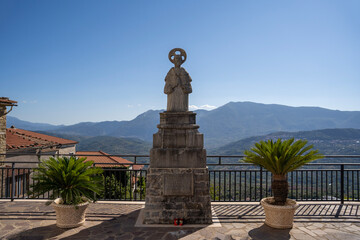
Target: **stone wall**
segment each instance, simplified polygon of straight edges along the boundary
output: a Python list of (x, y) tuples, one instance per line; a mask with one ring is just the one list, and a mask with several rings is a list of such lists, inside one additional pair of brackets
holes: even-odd
[(59, 150), (59, 155), (68, 154), (76, 154), (76, 145), (69, 145), (67, 146), (62, 146)]
[[(6, 152), (6, 106), (0, 106), (0, 152), (1, 154), (5, 154)], [(0, 164), (1, 166), (1, 161), (4, 161), (5, 159), (5, 155), (0, 155)]]

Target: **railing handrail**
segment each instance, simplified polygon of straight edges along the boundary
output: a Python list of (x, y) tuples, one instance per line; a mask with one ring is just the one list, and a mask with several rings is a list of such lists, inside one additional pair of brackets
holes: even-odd
[[(141, 165), (148, 166), (149, 164), (148, 162), (142, 163), (137, 162), (137, 158), (148, 158), (151, 156), (149, 155), (125, 154), (109, 154), (105, 155), (101, 154), (65, 154), (43, 153), (38, 154), (34, 153), (5, 153), (0, 155), (11, 156), (31, 155), (39, 157), (44, 156), (59, 156), (57, 155), (65, 156), (86, 157), (90, 156), (103, 157), (121, 157), (134, 158), (135, 161), (130, 163), (93, 163), (96, 165), (131, 165), (129, 166), (136, 165)], [(206, 166), (254, 166), (253, 164), (247, 163), (228, 163), (221, 161), (227, 158), (242, 158), (246, 156), (242, 155), (208, 155), (206, 159), (213, 158), (217, 158), (217, 163), (208, 162)], [(316, 161), (326, 160), (331, 159), (360, 159), (360, 155), (324, 155), (324, 158)], [(305, 166), (314, 165), (324, 166), (328, 165), (336, 166), (340, 165), (349, 166), (355, 166), (360, 165), (360, 163), (333, 163), (329, 162), (321, 163), (317, 162), (315, 163), (311, 163), (305, 164)], [(36, 164), (39, 162), (29, 161), (0, 161), (0, 163), (4, 163), (31, 164)]]
[[(252, 166), (259, 167), (255, 165), (250, 163), (223, 163), (219, 164), (213, 163), (215, 164), (209, 163), (205, 164), (208, 166)], [(303, 166), (315, 165), (324, 166), (328, 165), (328, 166), (332, 165), (339, 166), (337, 165), (353, 166), (351, 165), (355, 166), (360, 165), (360, 163), (308, 163)], [(132, 166), (133, 165), (151, 165), (148, 163), (94, 163), (94, 165), (120, 165), (118, 166), (124, 165), (128, 165)], [(37, 164), (40, 162), (21, 161), (0, 161), (0, 163), (6, 163), (25, 164)], [(1, 168), (1, 164), (0, 166)]]
[[(34, 153), (14, 152), (10, 152), (6, 153), (0, 153), (0, 157), (2, 155), (33, 155), (40, 156), (38, 155), (51, 156), (61, 155), (64, 156), (101, 156), (122, 157), (150, 157), (150, 155), (148, 154), (105, 154), (107, 155), (99, 154), (84, 154), (64, 153), (58, 153), (54, 154), (53, 152), (51, 153), (41, 152), (43, 153)], [(324, 155), (324, 158), (360, 158), (360, 155)], [(242, 158), (246, 156), (244, 155), (207, 155), (207, 157), (216, 158), (222, 157), (223, 158)]]
[[(151, 155), (125, 154), (105, 154), (107, 155), (101, 154), (82, 154), (64, 153), (53, 153), (55, 152), (49, 153), (33, 153), (15, 152), (10, 152), (6, 153), (0, 153), (0, 156), (4, 155), (8, 155), (19, 156), (24, 155), (43, 156), (55, 156), (59, 155), (64, 156), (95, 156), (120, 157), (148, 157)], [(360, 155), (359, 156), (360, 158)]]

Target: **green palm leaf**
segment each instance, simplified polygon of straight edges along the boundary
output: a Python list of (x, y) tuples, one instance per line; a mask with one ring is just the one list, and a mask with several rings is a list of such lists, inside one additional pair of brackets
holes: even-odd
[(41, 162), (38, 168), (34, 170), (34, 174), (33, 178), (34, 182), (31, 186), (32, 191), (29, 192), (29, 195), (33, 195), (34, 198), (49, 192), (51, 194), (49, 198), (61, 197), (64, 204), (69, 205), (73, 204), (74, 205), (78, 204), (84, 201), (84, 199), (95, 201), (95, 195), (102, 193), (103, 189), (102, 168), (92, 167), (93, 162), (91, 161), (85, 162), (86, 158), (64, 157), (60, 157), (56, 158), (50, 158)]
[(244, 151), (245, 157), (242, 162), (251, 163), (260, 166), (277, 175), (285, 175), (290, 172), (308, 163), (317, 159), (323, 158), (323, 155), (318, 153), (318, 150), (312, 150), (313, 146), (312, 145), (306, 146), (307, 142), (306, 140), (302, 140), (294, 141), (294, 138), (291, 139), (282, 141), (283, 140), (279, 139), (274, 143), (272, 139), (265, 142), (261, 140), (259, 143), (255, 143), (255, 146), (250, 149), (252, 150), (248, 150)]

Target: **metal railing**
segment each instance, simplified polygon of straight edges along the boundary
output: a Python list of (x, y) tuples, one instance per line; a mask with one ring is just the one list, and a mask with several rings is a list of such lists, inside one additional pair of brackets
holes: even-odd
[[(342, 204), (346, 201), (360, 201), (360, 155), (335, 156), (331, 155), (317, 162), (308, 164), (288, 174), (289, 192), (289, 197), (301, 201), (338, 201)], [(210, 194), (213, 202), (258, 202), (264, 197), (271, 196), (271, 173), (262, 168), (249, 164), (238, 162), (244, 156), (207, 156), (210, 182)], [(104, 192), (98, 200), (137, 201), (145, 201), (146, 187), (146, 171), (149, 159), (149, 155), (109, 155), (111, 156), (122, 157), (132, 161), (132, 163), (121, 164), (111, 163), (98, 163), (104, 170)], [(32, 173), (38, 162), (18, 162), (4, 161), (0, 167), (0, 199), (33, 199), (26, 194), (32, 182)], [(37, 197), (39, 199), (49, 199), (49, 194)], [(25, 164), (33, 164), (33, 167), (17, 167)], [(90, 156), (100, 156), (98, 155), (86, 155)]]

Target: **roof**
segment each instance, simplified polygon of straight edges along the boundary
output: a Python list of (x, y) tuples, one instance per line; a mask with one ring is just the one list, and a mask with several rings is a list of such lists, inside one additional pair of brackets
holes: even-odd
[(0, 97), (0, 105), (11, 106), (17, 106), (17, 101), (10, 100), (9, 98), (5, 97)]
[(52, 147), (62, 145), (74, 145), (78, 143), (78, 142), (71, 140), (61, 138), (47, 135), (34, 132), (17, 128), (11, 127), (12, 128), (7, 128), (6, 133), (6, 149), (9, 150), (18, 149), (33, 148), (37, 148)]
[[(127, 167), (132, 166), (128, 164), (133, 164), (133, 162), (123, 158), (115, 156), (112, 156), (102, 151), (77, 151), (76, 154), (77, 157), (86, 157), (86, 161), (92, 161), (97, 164), (96, 165), (96, 166), (103, 167), (108, 167), (125, 166)], [(137, 170), (143, 169), (143, 165), (133, 165), (132, 169)], [(86, 156), (88, 155), (97, 155), (95, 156)], [(114, 163), (114, 165), (110, 164), (109, 163)], [(100, 164), (102, 163), (106, 163), (108, 164)]]

